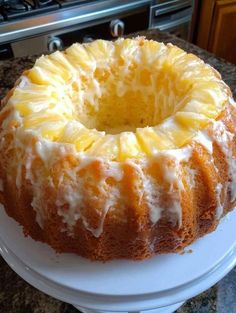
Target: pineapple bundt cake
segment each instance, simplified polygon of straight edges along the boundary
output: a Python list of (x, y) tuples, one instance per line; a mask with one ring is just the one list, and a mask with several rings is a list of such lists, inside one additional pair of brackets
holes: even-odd
[(236, 205), (236, 108), (229, 88), (221, 79), (220, 74), (193, 54), (189, 54), (175, 46), (138, 37), (133, 39), (119, 39), (114, 42), (99, 40), (86, 44), (74, 44), (63, 52), (57, 52), (39, 58), (31, 69), (24, 72), (3, 101), (4, 107), (0, 114), (0, 200), (8, 214), (23, 226), (25, 234), (37, 240), (45, 242), (59, 252), (72, 252), (94, 260), (107, 260), (119, 258), (144, 259), (160, 253), (178, 252), (201, 236), (214, 230), (222, 217)]

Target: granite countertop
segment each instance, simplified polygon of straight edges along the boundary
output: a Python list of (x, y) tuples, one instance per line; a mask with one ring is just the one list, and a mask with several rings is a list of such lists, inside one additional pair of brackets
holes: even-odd
[[(54, 299), (37, 290), (21, 279), (18, 275), (14, 273), (0, 256), (0, 313), (74, 313), (79, 312), (73, 306)], [(188, 301), (176, 312), (181, 313), (236, 313), (236, 268), (234, 268), (226, 277), (213, 287), (196, 297)], [(180, 47), (189, 52), (196, 54), (206, 62), (215, 67), (221, 74), (225, 82), (230, 86), (236, 100), (236, 66), (233, 65), (191, 44), (168, 33), (161, 33), (155, 30), (151, 30), (137, 34), (146, 36), (147, 38), (165, 42), (170, 42)], [(23, 70), (30, 68), (37, 57), (23, 57), (5, 61), (0, 61), (0, 99), (4, 96), (9, 89), (13, 87), (15, 81), (19, 77)]]

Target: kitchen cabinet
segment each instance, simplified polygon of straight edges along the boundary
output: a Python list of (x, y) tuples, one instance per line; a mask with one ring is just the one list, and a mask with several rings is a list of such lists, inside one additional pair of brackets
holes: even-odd
[(201, 0), (196, 2), (195, 23), (193, 33), (193, 42), (200, 47), (212, 52), (218, 56), (223, 58), (235, 64), (236, 64), (236, 0)]

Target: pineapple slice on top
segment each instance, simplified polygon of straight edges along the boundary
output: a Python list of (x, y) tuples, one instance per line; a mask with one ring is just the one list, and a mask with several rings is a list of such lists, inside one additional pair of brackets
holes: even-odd
[(58, 141), (68, 143), (74, 144), (77, 150), (81, 151), (85, 151), (86, 150), (96, 141), (104, 136), (104, 132), (99, 132), (95, 130), (90, 130), (86, 128), (80, 123), (76, 121), (70, 121), (66, 126), (61, 134), (60, 139), (59, 137)]
[(131, 132), (122, 132), (119, 137), (119, 155), (118, 157), (119, 161), (123, 161), (130, 158), (140, 158), (144, 156), (144, 154), (143, 150), (138, 141), (137, 138), (136, 134), (135, 134)]
[(138, 140), (141, 146), (143, 151), (148, 155), (151, 155), (155, 153), (160, 150), (170, 149), (174, 147), (173, 143), (169, 139), (164, 132), (162, 132), (156, 128), (152, 127), (147, 127), (143, 128), (139, 128), (136, 132)]
[(119, 152), (119, 135), (107, 135), (97, 140), (87, 151), (88, 155), (100, 157), (103, 157), (107, 159), (113, 160), (117, 160)]

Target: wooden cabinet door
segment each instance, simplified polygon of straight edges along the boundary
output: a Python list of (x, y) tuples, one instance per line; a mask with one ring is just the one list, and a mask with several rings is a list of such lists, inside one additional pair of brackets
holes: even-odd
[(207, 50), (216, 54), (216, 55), (236, 64), (236, 0), (197, 0), (198, 6), (199, 7), (198, 14), (198, 19), (194, 24), (196, 40), (193, 40), (197, 45)]
[(231, 62), (236, 64), (236, 0), (219, 0), (215, 2), (214, 12), (208, 45), (208, 50), (214, 53), (218, 56), (222, 57)]

